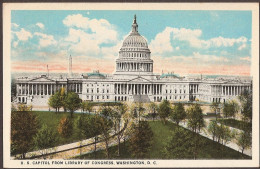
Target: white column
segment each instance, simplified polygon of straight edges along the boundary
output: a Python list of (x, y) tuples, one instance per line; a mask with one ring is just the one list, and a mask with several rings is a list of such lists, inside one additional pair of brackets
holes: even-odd
[(29, 84), (27, 84), (27, 91), (26, 92), (28, 96), (30, 94), (29, 90), (30, 92), (29, 88)]
[(125, 84), (127, 85), (127, 89), (126, 94), (129, 94), (129, 84)]
[(48, 84), (46, 85), (47, 91), (47, 95), (49, 95), (49, 89), (48, 91), (49, 85)]
[(43, 95), (45, 95), (45, 85), (43, 83)]
[(34, 91), (33, 85), (32, 83), (32, 95), (34, 95), (33, 89)]

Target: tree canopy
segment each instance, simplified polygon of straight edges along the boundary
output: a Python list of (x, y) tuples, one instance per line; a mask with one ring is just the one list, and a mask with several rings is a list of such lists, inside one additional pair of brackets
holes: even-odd
[(33, 148), (34, 145), (33, 138), (36, 134), (38, 130), (39, 126), (39, 122), (36, 115), (35, 115), (31, 112), (23, 111), (19, 111), (21, 112), (12, 112), (11, 115), (11, 153), (14, 154), (20, 153), (22, 154), (22, 158), (25, 158), (26, 153)]
[(168, 118), (170, 114), (172, 111), (172, 109), (169, 101), (167, 100), (163, 100), (159, 105), (158, 110), (159, 116), (163, 121), (165, 124), (166, 118)]
[(139, 124), (135, 124), (131, 127), (133, 127), (132, 133), (133, 132), (131, 137), (130, 140), (130, 150), (134, 158), (143, 158), (148, 154), (146, 153), (150, 150), (152, 143), (153, 134), (152, 130), (147, 121), (140, 121)]
[(64, 101), (65, 107), (70, 111), (71, 115), (72, 118), (74, 111), (78, 110), (81, 106), (81, 100), (77, 94), (73, 92), (69, 92), (66, 97)]
[(185, 119), (186, 115), (186, 110), (185, 112), (184, 105), (182, 103), (178, 103), (174, 105), (173, 110), (170, 115), (170, 117), (178, 126), (179, 124), (180, 121)]
[(201, 128), (205, 126), (204, 119), (203, 120), (203, 115), (201, 107), (197, 104), (194, 104), (190, 106), (187, 110), (188, 123), (188, 127), (190, 128), (195, 132), (199, 132)]
[(230, 117), (235, 117), (235, 116), (239, 109), (239, 106), (237, 102), (233, 100), (232, 100), (230, 101), (229, 101), (225, 103), (224, 104), (223, 109), (223, 113), (225, 117), (225, 118)]

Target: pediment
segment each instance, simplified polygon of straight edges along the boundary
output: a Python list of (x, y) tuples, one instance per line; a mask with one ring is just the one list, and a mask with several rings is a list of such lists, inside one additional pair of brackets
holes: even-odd
[(136, 83), (145, 82), (143, 83), (147, 82), (151, 83), (151, 81), (140, 76), (141, 77), (134, 78), (128, 81), (128, 82), (132, 82)]
[(35, 78), (29, 81), (30, 82), (54, 82), (54, 80), (50, 79), (47, 77), (37, 77), (39, 78)]

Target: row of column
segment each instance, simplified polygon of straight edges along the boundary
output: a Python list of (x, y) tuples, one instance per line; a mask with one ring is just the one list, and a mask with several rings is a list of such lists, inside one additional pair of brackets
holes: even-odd
[(70, 83), (72, 84), (68, 84), (68, 90), (76, 93), (82, 93), (82, 84), (80, 83)]
[(115, 94), (130, 94), (134, 95), (138, 94), (145, 95), (149, 94), (158, 95), (162, 94), (162, 85), (160, 84), (115, 84)]
[(125, 52), (120, 52), (120, 57), (127, 58), (148, 58), (149, 57), (149, 53), (139, 53), (135, 52), (137, 53), (127, 51)]
[(221, 89), (221, 94), (224, 95), (236, 96), (242, 94), (242, 92), (246, 90), (250, 90), (250, 86), (223, 86), (221, 87), (222, 91)]
[(117, 63), (117, 71), (137, 71), (152, 72), (153, 70), (153, 64), (151, 63), (127, 63), (129, 62), (125, 63), (123, 62), (121, 63)]
[(198, 84), (189, 84), (189, 92), (192, 93), (198, 93)]
[[(62, 88), (67, 88), (67, 84), (16, 84), (16, 87), (17, 95), (53, 95), (54, 93)], [(69, 90), (77, 93), (81, 93), (82, 91), (82, 84), (78, 83), (80, 84), (69, 84), (68, 89)]]

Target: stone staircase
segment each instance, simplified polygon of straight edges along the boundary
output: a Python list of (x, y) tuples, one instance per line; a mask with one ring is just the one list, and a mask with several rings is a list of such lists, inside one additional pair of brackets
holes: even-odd
[(148, 96), (149, 95), (133, 95), (133, 101), (135, 102), (139, 102), (146, 103), (150, 102), (150, 100)]

